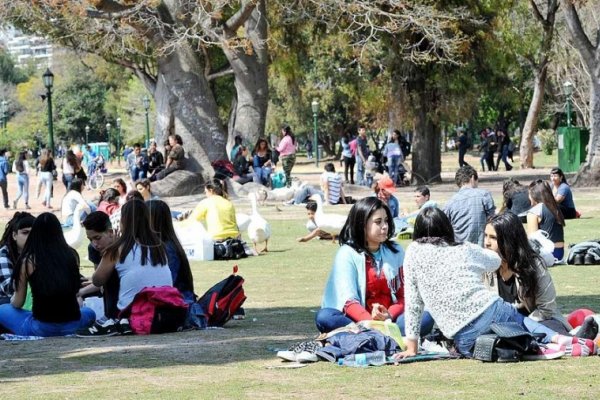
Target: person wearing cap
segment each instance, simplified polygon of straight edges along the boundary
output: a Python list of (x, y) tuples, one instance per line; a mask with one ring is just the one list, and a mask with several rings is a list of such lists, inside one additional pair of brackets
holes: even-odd
[(399, 202), (393, 194), (397, 191), (394, 182), (389, 176), (385, 176), (380, 179), (373, 186), (374, 191), (376, 197), (383, 201), (389, 208), (391, 212), (393, 218), (397, 218), (399, 215), (399, 209), (400, 207)]
[(455, 242), (469, 242), (483, 246), (484, 240), (484, 232), (487, 219), (495, 214), (495, 205), (492, 197), (489, 191), (478, 188), (478, 175), (476, 170), (468, 164), (458, 169), (455, 175), (455, 181), (460, 190), (450, 199), (446, 205), (444, 211), (451, 223), (454, 230), (455, 238)]

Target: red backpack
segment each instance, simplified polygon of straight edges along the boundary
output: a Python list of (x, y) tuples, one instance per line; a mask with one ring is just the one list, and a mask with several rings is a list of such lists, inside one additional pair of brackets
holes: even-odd
[(220, 327), (230, 320), (236, 312), (242, 305), (246, 299), (243, 286), (244, 280), (241, 276), (237, 275), (238, 266), (234, 265), (232, 274), (212, 287), (203, 295), (197, 301), (204, 311), (207, 321), (208, 326), (215, 326)]

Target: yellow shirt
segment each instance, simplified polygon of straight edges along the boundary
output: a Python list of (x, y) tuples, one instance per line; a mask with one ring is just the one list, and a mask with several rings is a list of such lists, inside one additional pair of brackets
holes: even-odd
[(195, 208), (188, 219), (200, 222), (204, 222), (208, 233), (215, 240), (220, 240), (230, 238), (235, 238), (240, 234), (237, 225), (234, 206), (230, 201), (218, 195), (212, 195), (201, 201)]

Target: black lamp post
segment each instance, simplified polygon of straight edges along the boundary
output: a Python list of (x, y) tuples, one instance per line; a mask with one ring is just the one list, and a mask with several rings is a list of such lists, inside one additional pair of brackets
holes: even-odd
[(317, 100), (313, 99), (311, 106), (313, 114), (314, 127), (313, 138), (313, 149), (315, 150), (316, 156), (315, 158), (316, 162), (316, 167), (320, 166), (319, 165), (319, 153), (317, 133), (318, 129), (317, 120), (319, 109), (319, 104)]
[(121, 127), (121, 119), (120, 117), (116, 119), (117, 129), (117, 145), (116, 149), (118, 165), (120, 166), (120, 147)]
[(53, 86), (54, 75), (48, 68), (42, 76), (44, 85), (47, 90), (46, 95), (48, 107), (48, 125), (49, 139), (48, 146), (50, 150), (54, 153), (54, 142), (53, 131), (52, 108), (52, 92), (51, 90)]
[(86, 141), (86, 145), (89, 144), (89, 136), (90, 128), (87, 124), (85, 127)]
[(109, 151), (109, 161), (111, 158), (111, 133), (110, 128), (111, 130), (111, 125), (112, 124), (108, 123), (106, 125), (107, 136)]
[(565, 96), (566, 94), (567, 106), (567, 127), (571, 128), (571, 102), (573, 91), (573, 85), (570, 81), (566, 81), (563, 85)]
[(146, 130), (146, 134), (145, 147), (148, 148), (150, 139), (149, 140), (150, 135), (149, 126), (149, 116), (150, 100), (148, 96), (144, 96), (143, 99), (143, 104), (145, 111)]

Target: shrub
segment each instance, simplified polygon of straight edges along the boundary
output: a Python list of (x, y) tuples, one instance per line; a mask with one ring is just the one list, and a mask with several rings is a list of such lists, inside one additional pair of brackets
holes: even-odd
[(553, 150), (557, 148), (557, 137), (555, 131), (551, 129), (538, 130), (537, 135), (541, 142), (541, 147), (543, 151), (547, 154), (552, 154)]

